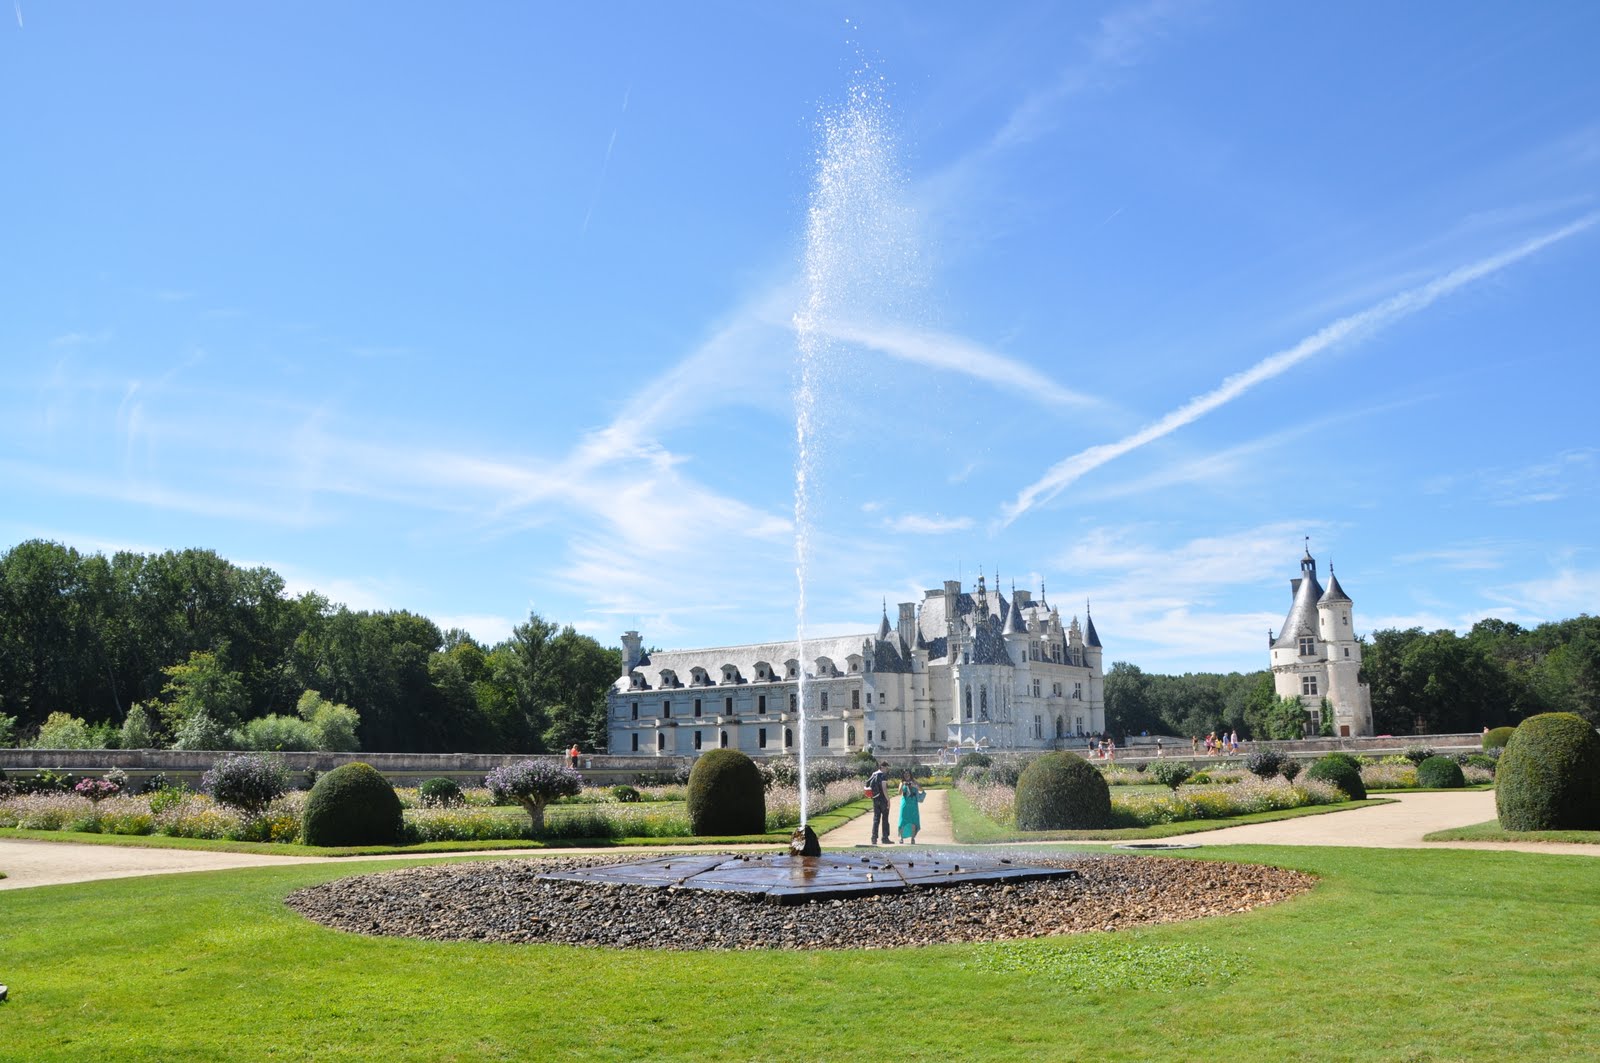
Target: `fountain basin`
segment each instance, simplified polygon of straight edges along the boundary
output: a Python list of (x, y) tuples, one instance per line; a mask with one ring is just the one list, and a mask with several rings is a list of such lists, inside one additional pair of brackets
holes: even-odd
[(1074, 869), (1014, 864), (1008, 860), (966, 855), (866, 856), (834, 852), (818, 856), (770, 855), (677, 855), (621, 864), (550, 872), (540, 876), (546, 880), (760, 895), (770, 902), (783, 905), (896, 893), (919, 888), (932, 888), (975, 883), (1007, 883), (1079, 877)]

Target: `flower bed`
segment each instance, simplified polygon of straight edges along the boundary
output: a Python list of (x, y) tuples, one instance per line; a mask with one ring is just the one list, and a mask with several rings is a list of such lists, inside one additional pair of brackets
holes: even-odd
[[(1140, 827), (1166, 823), (1225, 818), (1255, 813), (1342, 802), (1345, 794), (1328, 784), (1314, 781), (1291, 783), (1279, 778), (1264, 780), (1248, 777), (1234, 783), (1184, 786), (1175, 791), (1113, 792), (1111, 802), (1113, 828)], [(992, 784), (970, 784), (963, 780), (957, 788), (979, 811), (1002, 827), (1015, 828), (1014, 788)]]

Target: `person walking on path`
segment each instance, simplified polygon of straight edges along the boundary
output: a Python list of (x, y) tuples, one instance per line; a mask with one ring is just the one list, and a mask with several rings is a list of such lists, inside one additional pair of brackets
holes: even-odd
[(920, 805), (925, 796), (925, 791), (914, 782), (911, 771), (903, 772), (900, 788), (901, 800), (898, 823), (901, 843), (914, 844), (921, 828)]
[(873, 819), (871, 844), (877, 845), (880, 834), (883, 844), (893, 844), (889, 829), (889, 816), (890, 806), (886, 788), (888, 763), (880, 760), (877, 769), (869, 777), (865, 785), (866, 792), (871, 797)]

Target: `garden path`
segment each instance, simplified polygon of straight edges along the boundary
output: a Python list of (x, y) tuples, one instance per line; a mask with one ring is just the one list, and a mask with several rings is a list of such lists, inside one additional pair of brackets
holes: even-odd
[(1308, 845), (1385, 848), (1438, 847), (1505, 850), (1576, 855), (1600, 856), (1600, 845), (1577, 843), (1515, 842), (1423, 842), (1424, 834), (1487, 821), (1496, 818), (1494, 791), (1468, 791), (1388, 794), (1377, 790), (1372, 796), (1392, 798), (1396, 803), (1286, 820), (1224, 828), (1172, 839), (1206, 846), (1232, 844)]
[[(943, 789), (929, 789), (921, 810), (922, 827), (916, 844), (949, 846), (955, 844), (949, 812), (948, 791)], [(871, 844), (873, 817), (869, 814), (859, 816), (820, 837), (820, 842), (824, 847), (837, 848)], [(891, 835), (898, 839), (898, 799), (891, 798)]]

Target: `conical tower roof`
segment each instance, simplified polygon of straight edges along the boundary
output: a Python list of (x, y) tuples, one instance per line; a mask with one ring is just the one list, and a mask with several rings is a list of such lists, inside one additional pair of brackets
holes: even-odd
[(1330, 562), (1330, 583), (1320, 598), (1319, 602), (1350, 602), (1351, 600), (1341, 587), (1333, 571), (1332, 565)]
[(1102, 645), (1092, 620), (1092, 615), (1089, 614), (1087, 604), (1084, 633), (1085, 645), (1090, 647), (1101, 648)]

